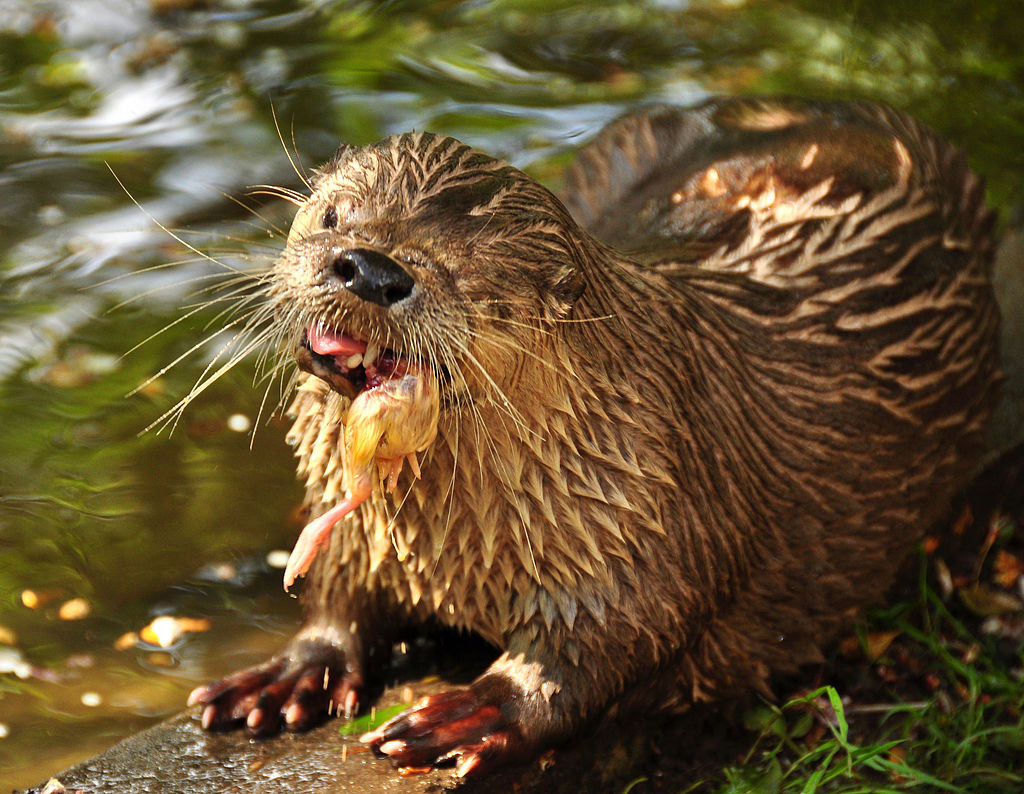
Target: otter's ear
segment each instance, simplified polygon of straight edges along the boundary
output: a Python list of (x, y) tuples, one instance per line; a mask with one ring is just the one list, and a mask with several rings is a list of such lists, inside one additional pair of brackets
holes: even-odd
[(585, 290), (585, 280), (577, 267), (562, 269), (555, 278), (548, 291), (550, 299), (547, 303), (546, 309), (549, 316), (558, 319), (567, 315)]
[(314, 186), (327, 174), (334, 172), (350, 155), (357, 147), (351, 145), (346, 143), (342, 143), (329, 160), (314, 173)]
[(565, 275), (555, 286), (555, 292), (559, 295), (560, 299), (570, 306), (574, 305), (584, 292), (585, 288), (585, 281), (579, 269), (575, 268)]

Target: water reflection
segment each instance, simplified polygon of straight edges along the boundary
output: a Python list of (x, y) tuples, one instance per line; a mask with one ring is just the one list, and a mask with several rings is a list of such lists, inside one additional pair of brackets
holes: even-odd
[[(233, 270), (253, 272), (271, 262), (289, 220), (289, 207), (246, 192), (254, 184), (302, 185), (284, 152), (293, 151), (303, 168), (325, 160), (341, 139), (361, 144), (394, 132), (425, 128), (452, 134), (554, 182), (570, 152), (610, 119), (640, 101), (691, 103), (712, 92), (790, 92), (811, 96), (880, 98), (917, 114), (962, 145), (988, 180), (1005, 222), (1019, 222), (1024, 180), (1024, 82), (1018, 32), (1024, 28), (1024, 8), (1017, 2), (930, 4), (915, 0), (868, 2), (542, 2), (538, 0), (343, 2), (143, 0), (0, 0), (0, 571), (0, 724), (0, 778), (22, 786), (178, 708), (191, 684), (264, 657), (295, 621), (295, 603), (281, 595), (264, 553), (294, 538), (299, 492), (278, 423), (257, 423), (255, 440), (230, 428), (233, 415), (256, 421), (263, 395), (244, 366), (202, 395), (173, 436), (138, 433), (186, 393), (217, 348), (216, 339), (128, 398), (124, 396), (201, 340), (218, 307), (196, 313), (125, 357), (125, 352), (182, 316), (191, 294)], [(168, 647), (117, 643), (161, 614), (211, 619), (214, 631), (182, 634)], [(60, 605), (84, 598), (90, 614), (62, 620)], [(33, 609), (21, 602), (26, 589), (53, 596)], [(210, 577), (219, 564), (233, 564), (238, 576)]]

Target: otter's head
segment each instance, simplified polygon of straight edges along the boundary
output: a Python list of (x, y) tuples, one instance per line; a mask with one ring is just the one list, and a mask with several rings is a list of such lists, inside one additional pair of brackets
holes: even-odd
[(311, 196), (299, 210), (273, 275), (272, 293), (279, 319), (288, 326), (299, 366), (328, 382), (337, 391), (355, 397), (413, 369), (436, 379), (443, 406), (490, 397), (512, 398), (523, 377), (545, 377), (537, 349), (571, 310), (583, 287), (582, 260), (583, 234), (554, 195), (519, 171), (448, 137), (408, 133), (365, 148), (343, 147), (316, 175)]

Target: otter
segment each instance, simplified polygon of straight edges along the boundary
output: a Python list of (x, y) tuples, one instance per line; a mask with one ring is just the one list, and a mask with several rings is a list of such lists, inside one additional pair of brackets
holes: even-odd
[(355, 713), (397, 630), (432, 622), (475, 632), (501, 654), (471, 685), (425, 699), (361, 739), (405, 767), (454, 761), (458, 777), (526, 757), (570, 735), (614, 704), (684, 711), (694, 703), (768, 687), (770, 676), (823, 660), (821, 646), (884, 592), (917, 538), (939, 519), (984, 454), (983, 433), (996, 396), (998, 313), (989, 282), (993, 217), (963, 156), (918, 122), (884, 106), (777, 99), (715, 99), (693, 109), (652, 107), (614, 121), (577, 155), (558, 197), (519, 170), (446, 136), (410, 132), (365, 147), (343, 146), (317, 173), (270, 278), (267, 298), (300, 369), (291, 433), (313, 516), (289, 561), (286, 583), (305, 575), (304, 625), (280, 656), (192, 692), (209, 730), (244, 721), (254, 734), (308, 727), (328, 712)]

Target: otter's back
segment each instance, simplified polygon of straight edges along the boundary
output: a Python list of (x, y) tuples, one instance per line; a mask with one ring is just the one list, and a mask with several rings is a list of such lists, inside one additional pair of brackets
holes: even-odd
[[(701, 316), (700, 333), (720, 334), (728, 359), (709, 363), (735, 380), (718, 399), (747, 396), (735, 426), (707, 429), (708, 434), (757, 435), (786, 479), (833, 492), (832, 505), (847, 498), (864, 515), (901, 506), (907, 531), (920, 531), (944, 509), (945, 499), (928, 499), (929, 492), (951, 493), (975, 467), (996, 394), (998, 313), (990, 284), (993, 215), (984, 205), (982, 182), (968, 170), (963, 156), (928, 129), (896, 111), (873, 105), (722, 99), (688, 110), (658, 107), (612, 122), (581, 154), (567, 175), (564, 202), (587, 231), (678, 287), (679, 300)], [(813, 449), (827, 450), (814, 461), (805, 460)], [(901, 531), (887, 541), (899, 549)]]
[[(854, 195), (866, 199), (901, 182), (925, 191), (936, 201), (950, 237), (968, 244), (978, 259), (987, 263), (991, 259), (993, 214), (985, 207), (981, 181), (970, 172), (962, 155), (916, 121), (888, 108), (870, 104), (812, 102), (793, 99), (717, 99), (692, 109), (656, 106), (622, 117), (608, 125), (579, 155), (567, 173), (561, 199), (584, 228), (604, 242), (646, 261), (701, 262), (723, 246), (736, 247), (749, 235), (752, 214), (780, 205), (789, 215), (781, 220), (792, 225), (854, 211), (856, 204), (842, 204)], [(801, 194), (806, 198), (801, 204), (790, 201)]]

